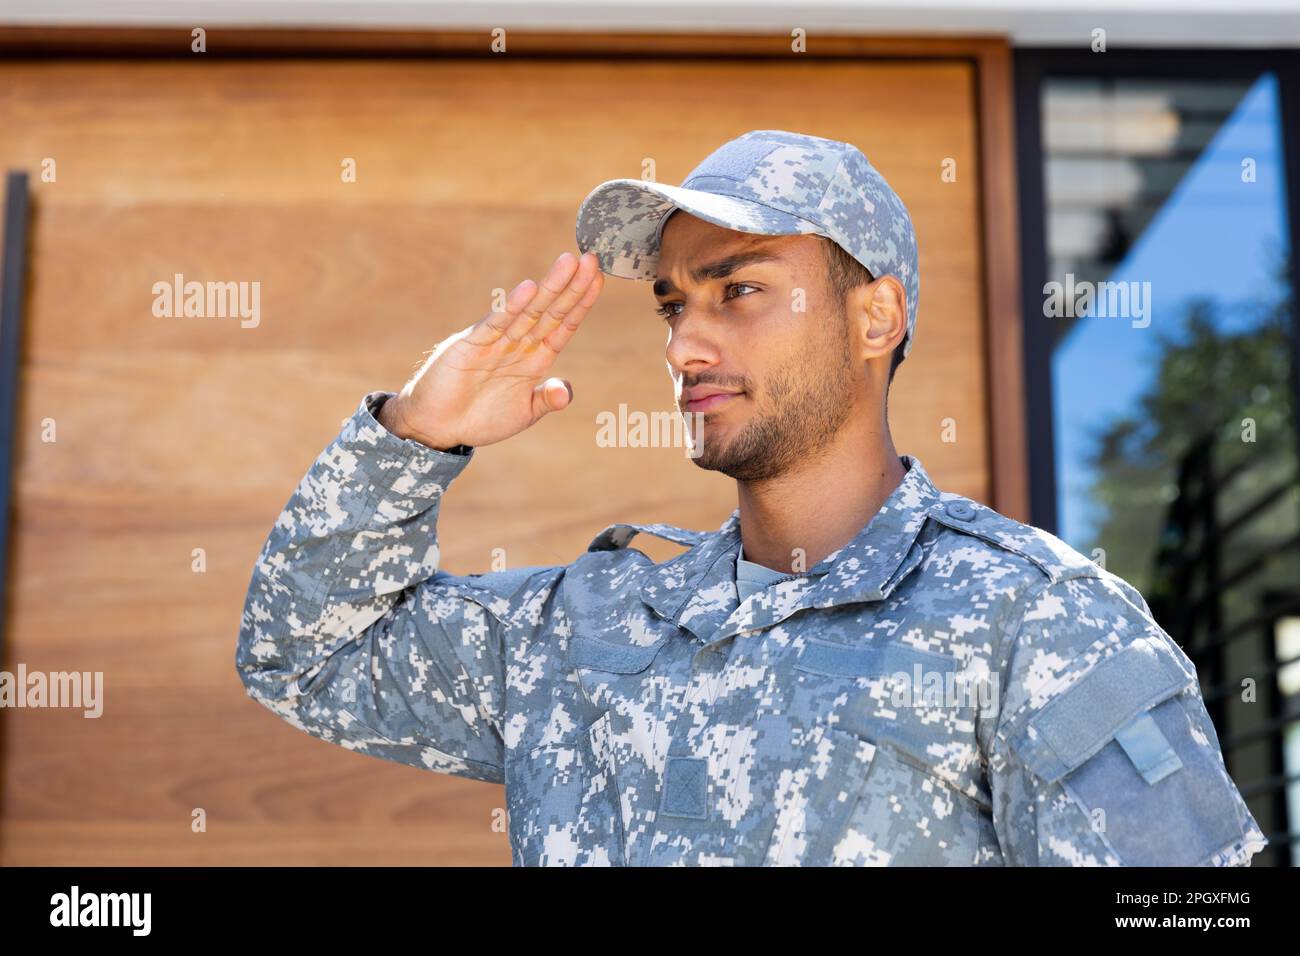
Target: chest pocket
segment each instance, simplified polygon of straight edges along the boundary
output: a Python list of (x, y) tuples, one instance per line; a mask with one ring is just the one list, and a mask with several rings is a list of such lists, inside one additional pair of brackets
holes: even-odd
[(800, 760), (816, 772), (803, 791), (783, 800), (776, 831), (768, 858), (773, 864), (830, 865), (969, 865), (998, 847), (974, 731), (974, 717), (981, 698), (955, 659), (895, 642), (848, 644), (809, 638), (794, 661), (791, 703), (798, 724), (809, 729), (809, 741)]
[(648, 668), (668, 638), (664, 636), (651, 645), (637, 645), (619, 644), (575, 635), (570, 641), (568, 659), (571, 665), (580, 668), (618, 673), (636, 673)]
[(584, 695), (593, 706), (602, 710), (619, 709), (630, 702), (648, 703), (653, 690), (647, 682), (651, 666), (670, 638), (670, 634), (663, 634), (650, 644), (621, 643), (576, 635), (570, 638), (566, 661), (576, 674)]

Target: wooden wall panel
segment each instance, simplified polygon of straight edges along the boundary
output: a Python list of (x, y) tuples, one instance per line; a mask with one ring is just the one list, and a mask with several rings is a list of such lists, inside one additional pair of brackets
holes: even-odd
[[(653, 157), (660, 181), (678, 183), (712, 148), (750, 128), (787, 128), (858, 143), (909, 204), (919, 235), (922, 283), (916, 346), (897, 377), (890, 405), (897, 448), (919, 456), (940, 486), (984, 499), (990, 495), (974, 70), (966, 59), (813, 61), (551, 60), (15, 61), (0, 65), (0, 164), (32, 170), (36, 212), (18, 430), (14, 566), (5, 668), (105, 671), (105, 715), (18, 710), (0, 714), (0, 861), (6, 864), (373, 863), (509, 863), (506, 835), (490, 826), (502, 789), (377, 761), (305, 736), (246, 698), (233, 667), (235, 639), (252, 560), (295, 483), (368, 389), (398, 387), (428, 347), (484, 314), (493, 289), (540, 276), (558, 252), (572, 248), (577, 205), (600, 180), (641, 174), (642, 160)], [(497, 546), (513, 565), (568, 563), (606, 523), (655, 520), (714, 529), (736, 505), (731, 480), (696, 469), (679, 450), (596, 448), (596, 414), (625, 403), (644, 412), (673, 407), (649, 284), (609, 279), (601, 302), (556, 369), (575, 383), (576, 405), (508, 443), (484, 448), (449, 493), (441, 524), (445, 567), (458, 572), (486, 570)], [(151, 285), (180, 271), (187, 279), (261, 282), (261, 322), (253, 329), (232, 320), (153, 317)], [(342, 158), (357, 159), (358, 182), (340, 182)], [(206, 809), (208, 832), (190, 833), (192, 808)], [(958, 442), (940, 441), (943, 418), (957, 419)], [(206, 550), (207, 573), (191, 572), (191, 549)], [(43, 159), (57, 161), (57, 181), (40, 182)], [(56, 421), (57, 442), (40, 441), (43, 420)], [(957, 182), (941, 181), (941, 163), (956, 160)], [(658, 559), (677, 549), (646, 542)]]

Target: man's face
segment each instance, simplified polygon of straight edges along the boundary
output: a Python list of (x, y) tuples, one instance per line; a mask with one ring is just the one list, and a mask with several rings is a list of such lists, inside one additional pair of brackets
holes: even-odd
[(852, 358), (846, 303), (832, 300), (820, 238), (812, 236), (761, 236), (724, 229), (677, 210), (663, 227), (658, 276), (652, 288), (669, 331), (666, 354), (679, 410), (690, 415), (687, 422), (703, 421), (695, 464), (745, 482), (774, 477), (825, 446), (845, 424), (862, 396), (860, 369)]

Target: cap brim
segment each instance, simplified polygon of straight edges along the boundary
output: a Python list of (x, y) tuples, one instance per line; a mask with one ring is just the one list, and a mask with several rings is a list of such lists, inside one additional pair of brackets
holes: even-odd
[(757, 202), (680, 187), (633, 179), (615, 179), (600, 184), (587, 195), (578, 212), (575, 233), (580, 254), (590, 251), (596, 254), (603, 272), (623, 278), (652, 279), (657, 277), (660, 233), (667, 217), (675, 207), (721, 227), (737, 231), (767, 235), (824, 234), (816, 224)]

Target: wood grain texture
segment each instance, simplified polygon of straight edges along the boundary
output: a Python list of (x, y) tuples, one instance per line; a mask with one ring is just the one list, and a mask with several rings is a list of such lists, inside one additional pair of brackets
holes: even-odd
[[(573, 240), (579, 202), (601, 180), (638, 175), (649, 157), (660, 181), (678, 183), (712, 148), (750, 128), (793, 129), (856, 142), (908, 203), (919, 235), (922, 281), (916, 347), (899, 371), (889, 405), (898, 450), (918, 455), (941, 487), (988, 500), (990, 473), (974, 66), (966, 59), (781, 62), (586, 59), (564, 60), (13, 61), (0, 66), (0, 163), (31, 169), (36, 213), (16, 455), (14, 561), (6, 668), (104, 671), (105, 716), (22, 710), (0, 715), (0, 862), (7, 864), (374, 863), (508, 864), (506, 836), (490, 826), (503, 789), (382, 762), (311, 739), (246, 699), (232, 664), (240, 610), (255, 554), (296, 482), (367, 390), (398, 387), (428, 347), (485, 313), (494, 290), (540, 274)], [(448, 570), (486, 571), (497, 547), (513, 566), (568, 563), (607, 524), (627, 519), (715, 529), (736, 505), (732, 481), (694, 468), (679, 449), (596, 448), (596, 413), (618, 409), (670, 410), (671, 395), (649, 283), (609, 280), (600, 305), (555, 369), (575, 384), (575, 406), (509, 442), (484, 448), (449, 492), (440, 531)], [(261, 324), (153, 316), (151, 286), (180, 272), (188, 279), (261, 283)], [(357, 159), (358, 183), (340, 182), (342, 158)], [(207, 833), (189, 832), (193, 808), (207, 811)], [(940, 181), (943, 159), (957, 159), (958, 182)], [(40, 182), (43, 159), (57, 161), (57, 182)], [(944, 419), (957, 420), (958, 442), (940, 440)], [(205, 549), (207, 573), (191, 571), (192, 549)], [(677, 553), (671, 544), (644, 543), (656, 559)], [(40, 440), (45, 422), (55, 423), (57, 442)]]

